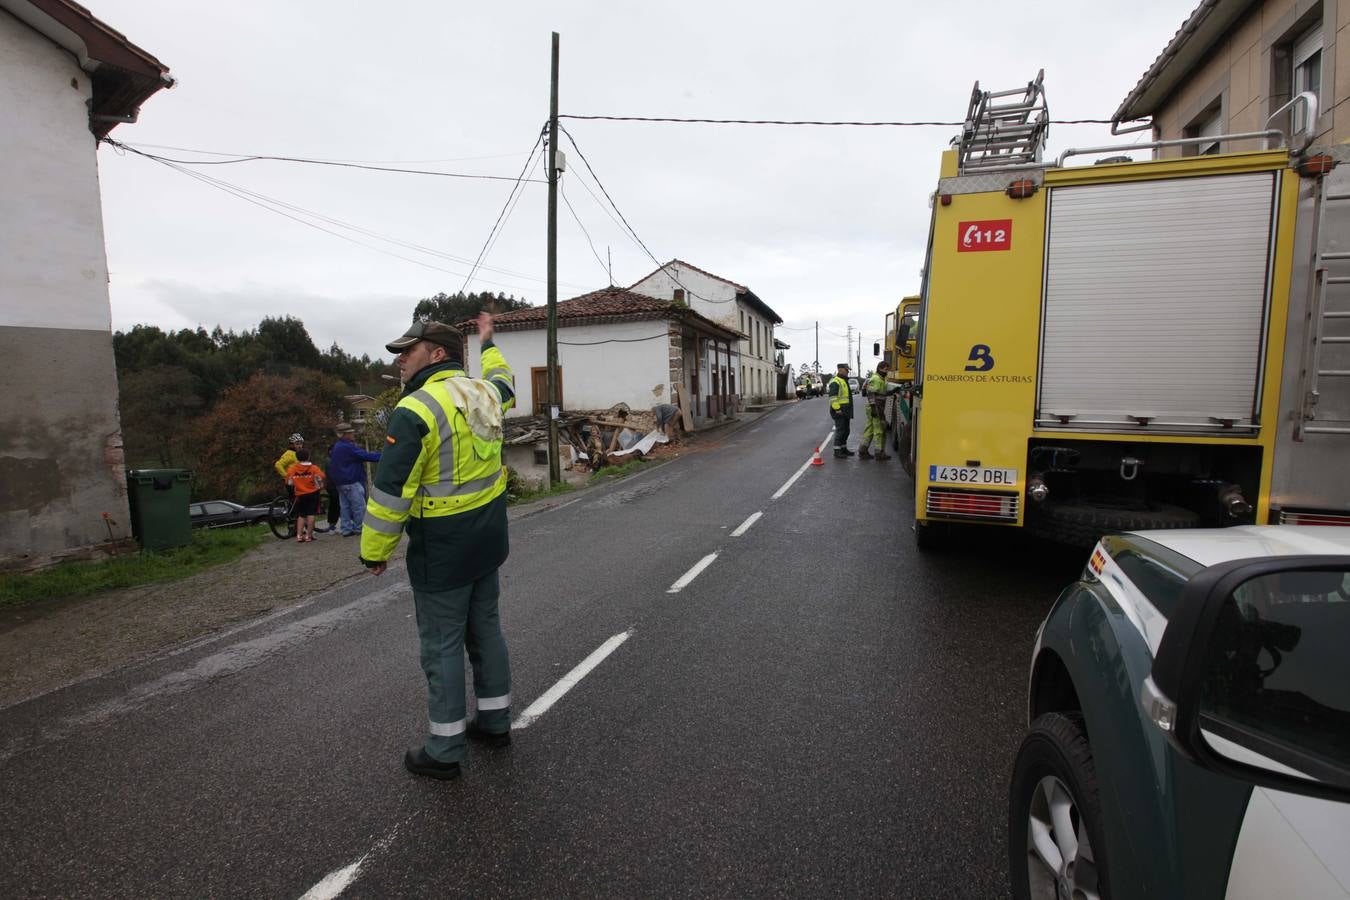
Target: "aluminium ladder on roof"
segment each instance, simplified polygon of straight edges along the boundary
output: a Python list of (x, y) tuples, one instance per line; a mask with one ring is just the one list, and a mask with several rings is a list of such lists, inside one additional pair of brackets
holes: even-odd
[(964, 174), (1040, 163), (1048, 133), (1049, 117), (1043, 86), (1044, 70), (1040, 70), (1035, 79), (1022, 88), (1002, 91), (981, 91), (978, 80), (974, 86), (968, 110), (958, 144), (960, 173)]
[(1350, 193), (1342, 186), (1332, 186), (1331, 179), (1324, 177), (1319, 187), (1312, 302), (1308, 317), (1308, 340), (1305, 349), (1303, 406), (1294, 439), (1302, 441), (1305, 434), (1350, 435), (1350, 253), (1345, 249), (1346, 239), (1345, 225), (1350, 216)]

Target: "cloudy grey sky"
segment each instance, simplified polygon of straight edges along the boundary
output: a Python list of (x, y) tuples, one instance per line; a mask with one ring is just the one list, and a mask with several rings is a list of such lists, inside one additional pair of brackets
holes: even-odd
[[(1124, 4), (801, 2), (564, 2), (463, 3), (398, 0), (382, 5), (346, 0), (236, 0), (228, 4), (158, 0), (86, 0), (94, 13), (167, 64), (180, 83), (147, 102), (139, 124), (118, 126), (112, 137), (166, 156), (197, 161), (222, 158), (163, 148), (347, 160), (516, 178), (547, 116), (550, 32), (561, 33), (561, 113), (734, 118), (960, 121), (975, 80), (994, 88), (1018, 87), (1043, 68), (1054, 119), (1107, 118), (1174, 33), (1194, 4), (1145, 0)], [(248, 328), (268, 314), (300, 316), (318, 345), (375, 355), (403, 327), (419, 297), (458, 290), (511, 189), (511, 182), (382, 173), (268, 161), (198, 167), (193, 170), (290, 206), (286, 213), (349, 238), (318, 231), (149, 160), (99, 149), (115, 326)], [(563, 121), (624, 215), (660, 261), (676, 257), (751, 287), (784, 318), (791, 363), (813, 359), (812, 322), (820, 320), (822, 363), (843, 358), (845, 329), (852, 324), (870, 345), (899, 297), (916, 290), (939, 157), (954, 128), (798, 128)], [(471, 287), (544, 302), (546, 188), (529, 184)], [(602, 259), (611, 252), (615, 284), (631, 285), (656, 266), (591, 195), (595, 188), (564, 138), (570, 161), (563, 188)], [(609, 278), (566, 206), (560, 206), (559, 299), (605, 286)], [(1103, 126), (1055, 126), (1049, 150), (1114, 141)]]

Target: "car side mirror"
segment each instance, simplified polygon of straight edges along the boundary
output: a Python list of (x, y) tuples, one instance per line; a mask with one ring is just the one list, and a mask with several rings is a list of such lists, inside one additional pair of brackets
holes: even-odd
[(873, 353), (874, 357), (881, 356), (880, 342), (874, 342), (873, 347)]
[(1187, 583), (1162, 639), (1141, 699), (1148, 714), (1180, 753), (1201, 766), (1259, 786), (1338, 801), (1350, 800), (1350, 641), (1350, 556), (1288, 556), (1223, 563), (1200, 572)]

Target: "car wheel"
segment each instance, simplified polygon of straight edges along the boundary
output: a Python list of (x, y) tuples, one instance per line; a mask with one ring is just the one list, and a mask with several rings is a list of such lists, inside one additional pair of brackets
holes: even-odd
[(1014, 767), (1009, 801), (1009, 869), (1013, 898), (1025, 900), (1110, 900), (1106, 847), (1102, 831), (1099, 793), (1091, 748), (1084, 733), (1080, 716), (1049, 712), (1036, 719), (1019, 750)]

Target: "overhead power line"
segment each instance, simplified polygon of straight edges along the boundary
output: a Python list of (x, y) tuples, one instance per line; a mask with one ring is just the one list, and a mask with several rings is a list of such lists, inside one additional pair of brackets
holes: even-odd
[[(588, 115), (560, 114), (559, 118), (576, 120), (688, 124), (760, 125), (789, 126), (864, 127), (962, 127), (967, 123), (960, 121), (870, 121), (798, 120), (750, 119), (730, 119), (667, 117)], [(1050, 120), (1048, 124), (1066, 125), (1087, 124), (1112, 125), (1111, 119), (1074, 119), (1070, 120)]]
[[(440, 251), (379, 233), (239, 186), (178, 165), (160, 157), (123, 146), (117, 148), (154, 161), (181, 174), (287, 219), (379, 253), (437, 271), (458, 277), (462, 273), (396, 253), (340, 233), (302, 217), (308, 216), (344, 229), (431, 256), (468, 264), (469, 259)], [(485, 269), (514, 277), (540, 282), (545, 279), (503, 269), (481, 266)], [(482, 282), (518, 290), (523, 289), (520, 285), (483, 278)]]
[(307, 158), (258, 155), (216, 160), (189, 160), (172, 158), (146, 152), (105, 136), (102, 141), (112, 146), (164, 162), (190, 166), (215, 166), (260, 161), (274, 161), (392, 173), (430, 176), (473, 180), (518, 181), (508, 176), (458, 173), (406, 168)]
[(585, 237), (592, 253), (597, 262), (606, 274), (606, 281), (609, 282), (611, 277), (609, 270), (604, 261), (599, 256), (589, 232), (584, 225), (566, 195), (563, 185), (563, 179), (558, 180), (559, 193), (569, 211)]
[(476, 272), (494, 240), (499, 228), (514, 207), (514, 202), (517, 198), (517, 193), (521, 191), (523, 183), (531, 170), (536, 151), (542, 146), (545, 130), (541, 128), (527, 158), (525, 165), (517, 177), (505, 203), (491, 229), (470, 270), (461, 289), (461, 293), (466, 291)]
[[(514, 158), (519, 158), (519, 153), (413, 160), (401, 159), (350, 159), (314, 158), (321, 162), (346, 163), (377, 165), (423, 165), (428, 164)], [(167, 145), (137, 142), (132, 142), (128, 146), (192, 153), (209, 156), (258, 158), (273, 156), (268, 154), (233, 152), (211, 151)]]
[[(646, 254), (656, 265), (660, 271), (666, 271), (665, 266), (648, 248), (619, 209), (568, 130), (560, 125), (559, 129), (568, 139), (590, 175), (633, 239)], [(726, 303), (735, 301), (734, 297), (727, 300), (714, 300), (695, 293), (680, 281), (674, 274), (666, 272), (687, 294), (710, 303)]]

